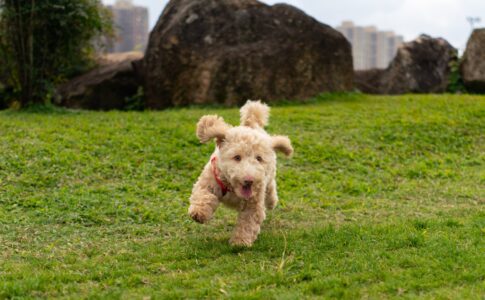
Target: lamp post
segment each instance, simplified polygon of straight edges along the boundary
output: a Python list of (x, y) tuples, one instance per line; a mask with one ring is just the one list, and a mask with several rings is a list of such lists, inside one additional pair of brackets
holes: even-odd
[(473, 32), (474, 28), (475, 30), (475, 25), (481, 22), (481, 18), (479, 17), (467, 17), (467, 21), (469, 22)]

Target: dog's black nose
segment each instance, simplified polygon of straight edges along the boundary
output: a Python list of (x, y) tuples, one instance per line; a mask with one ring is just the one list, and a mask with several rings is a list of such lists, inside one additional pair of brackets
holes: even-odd
[(251, 186), (253, 183), (253, 181), (251, 180), (245, 180), (244, 183), (245, 186)]

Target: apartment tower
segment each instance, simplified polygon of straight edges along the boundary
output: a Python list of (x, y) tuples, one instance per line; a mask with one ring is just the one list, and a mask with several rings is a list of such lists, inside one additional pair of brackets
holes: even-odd
[(108, 50), (113, 53), (116, 52), (139, 51), (144, 51), (147, 45), (148, 39), (148, 23), (149, 17), (147, 8), (133, 5), (132, 0), (117, 0), (114, 5), (109, 5), (108, 8), (112, 12), (116, 36), (112, 46)]
[(372, 26), (365, 27), (355, 26), (353, 22), (348, 21), (344, 21), (341, 26), (337, 27), (337, 30), (343, 34), (349, 41), (352, 45), (352, 50), (354, 65), (354, 69), (359, 70), (364, 70), (376, 68), (386, 68), (395, 56), (398, 48), (403, 42), (403, 37), (395, 34), (391, 31), (378, 31), (376, 27)]

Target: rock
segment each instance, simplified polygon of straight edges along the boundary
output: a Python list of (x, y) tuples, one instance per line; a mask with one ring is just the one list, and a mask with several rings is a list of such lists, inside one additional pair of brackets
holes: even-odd
[(364, 93), (373, 94), (378, 94), (382, 93), (380, 89), (381, 89), (381, 81), (383, 74), (385, 70), (383, 69), (371, 69), (369, 70), (356, 70), (354, 76), (354, 84), (355, 88)]
[(467, 44), (467, 46), (460, 69), (463, 81), (468, 92), (485, 93), (485, 28), (474, 30)]
[(104, 55), (100, 56), (97, 60), (98, 65), (100, 66), (104, 66), (116, 63), (121, 63), (125, 61), (134, 61), (139, 60), (143, 58), (143, 53), (138, 51), (132, 51), (130, 52), (115, 53), (111, 53)]
[(422, 35), (417, 39), (403, 45), (399, 48), (396, 56), (386, 71), (381, 81), (384, 92), (390, 94), (417, 93), (438, 93), (445, 92), (449, 83), (449, 76), (451, 72), (451, 63), (457, 62), (457, 50), (453, 47), (445, 40), (441, 38), (432, 38), (426, 35)]
[(426, 35), (421, 35), (419, 38), (411, 42), (403, 44), (398, 50), (397, 54), (387, 69), (377, 69), (365, 71), (357, 71), (355, 75), (355, 84), (356, 88), (364, 92), (379, 94), (431, 93), (441, 93), (446, 91), (449, 83), (449, 78), (451, 71), (451, 64), (457, 62), (457, 50), (450, 45), (447, 41), (441, 38), (432, 38)]
[(136, 94), (140, 85), (133, 68), (132, 63), (143, 58), (143, 54), (139, 52), (122, 53), (110, 54), (100, 59), (98, 67), (69, 81), (58, 88), (59, 99), (60, 105), (71, 108), (75, 108), (99, 110), (123, 109), (126, 105), (126, 99)]
[(151, 34), (144, 60), (136, 67), (144, 80), (144, 88), (147, 107), (158, 109), (174, 105), (184, 105), (192, 103), (220, 103), (228, 105), (241, 104), (248, 99), (263, 99), (267, 101), (282, 99), (300, 99), (310, 97), (322, 92), (352, 90), (353, 70), (350, 44), (339, 32), (326, 25), (320, 23), (292, 6), (281, 4), (269, 6), (254, 0), (171, 0), (167, 5)]

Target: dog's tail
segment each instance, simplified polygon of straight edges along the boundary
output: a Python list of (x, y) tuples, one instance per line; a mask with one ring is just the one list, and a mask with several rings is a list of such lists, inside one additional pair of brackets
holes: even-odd
[(258, 128), (256, 127), (264, 128), (268, 123), (269, 116), (270, 110), (269, 106), (265, 104), (260, 101), (254, 101), (248, 100), (244, 106), (240, 110), (240, 120), (242, 126), (247, 126), (253, 128)]

